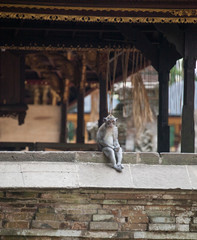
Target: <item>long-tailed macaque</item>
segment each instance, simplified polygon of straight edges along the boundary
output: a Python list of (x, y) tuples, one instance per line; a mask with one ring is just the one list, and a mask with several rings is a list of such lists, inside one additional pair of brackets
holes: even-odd
[(123, 167), (121, 163), (122, 163), (122, 149), (118, 141), (118, 129), (116, 125), (117, 118), (110, 114), (105, 119), (104, 117), (104, 122), (99, 128), (97, 134), (97, 140), (99, 148), (110, 161), (112, 165), (113, 168), (120, 172), (122, 171)]

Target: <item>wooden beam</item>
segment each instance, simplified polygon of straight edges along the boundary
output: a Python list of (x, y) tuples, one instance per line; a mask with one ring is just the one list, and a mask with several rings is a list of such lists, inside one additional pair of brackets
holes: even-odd
[(140, 31), (140, 30), (129, 25), (121, 25), (119, 28), (119, 29), (123, 35), (127, 40), (132, 42), (137, 49), (141, 51), (144, 56), (151, 61), (152, 66), (157, 70), (159, 69), (158, 60), (158, 51), (156, 47), (149, 41), (145, 34)]
[(77, 143), (84, 143), (85, 126), (84, 115), (84, 104), (85, 90), (86, 72), (86, 57), (85, 53), (83, 53), (82, 60), (82, 71), (81, 80), (78, 87), (77, 105)]
[(77, 102), (77, 143), (84, 143), (84, 123), (85, 125), (84, 120), (84, 101), (85, 93), (85, 89), (81, 89), (81, 91), (79, 87), (78, 91)]
[(196, 57), (194, 50), (197, 43), (197, 40), (193, 38), (193, 31), (187, 31), (187, 29), (185, 33), (184, 60), (184, 102), (182, 116), (182, 121), (181, 142), (181, 152), (188, 152), (193, 153), (195, 149), (194, 148), (195, 144), (194, 117), (194, 89), (195, 73), (194, 73), (197, 55)]
[(159, 69), (158, 73), (159, 79), (159, 105), (158, 126), (158, 130), (157, 134), (158, 138), (157, 144), (158, 142), (157, 148), (158, 146), (158, 152), (169, 152), (170, 144), (168, 120), (168, 88), (170, 65), (169, 63), (172, 56), (172, 54), (169, 50), (169, 43), (163, 38), (160, 45), (159, 52)]
[(107, 116), (108, 114), (107, 96), (107, 93), (108, 87), (106, 78), (103, 78), (102, 74), (100, 72), (99, 76), (100, 92), (99, 109), (99, 123), (98, 121), (99, 126), (101, 126), (103, 122), (103, 118)]
[(184, 32), (180, 30), (179, 26), (175, 24), (155, 24), (155, 28), (163, 34), (166, 39), (176, 47), (176, 49), (182, 57), (184, 54)]
[(61, 85), (62, 83), (61, 90), (61, 119), (60, 136), (60, 143), (67, 143), (67, 134), (68, 136), (67, 127), (67, 119), (68, 109), (69, 91), (69, 79), (61, 79)]
[(60, 133), (60, 143), (66, 143), (67, 141), (67, 126), (66, 128), (67, 122), (67, 103), (65, 103), (62, 99), (61, 104), (61, 118)]
[(169, 75), (169, 71), (167, 70), (165, 71), (159, 71), (159, 106), (158, 125), (158, 152), (169, 152), (170, 142), (169, 135), (168, 116), (168, 87)]

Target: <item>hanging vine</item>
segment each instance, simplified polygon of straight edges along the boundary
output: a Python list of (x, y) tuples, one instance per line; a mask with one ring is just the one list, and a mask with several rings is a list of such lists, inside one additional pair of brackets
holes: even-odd
[[(139, 63), (138, 65), (139, 57), (139, 51), (133, 51), (132, 64), (132, 73), (131, 77), (132, 91), (133, 103), (132, 107), (133, 119), (134, 125), (136, 129), (136, 134), (138, 137), (144, 128), (146, 123), (148, 122), (152, 122), (153, 120), (153, 114), (149, 103), (149, 99), (143, 81), (141, 74), (139, 70)], [(142, 66), (142, 63), (143, 59), (140, 55), (140, 66)]]

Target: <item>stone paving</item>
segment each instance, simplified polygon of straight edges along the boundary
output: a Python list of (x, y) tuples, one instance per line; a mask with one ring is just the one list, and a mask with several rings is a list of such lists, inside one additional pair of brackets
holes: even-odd
[(119, 188), (142, 189), (174, 189), (197, 190), (197, 154), (175, 154), (165, 153), (160, 155), (157, 153), (123, 153), (123, 161), (124, 169), (122, 173), (117, 172), (109, 166), (102, 153), (98, 152), (0, 152), (0, 188), (87, 188)]

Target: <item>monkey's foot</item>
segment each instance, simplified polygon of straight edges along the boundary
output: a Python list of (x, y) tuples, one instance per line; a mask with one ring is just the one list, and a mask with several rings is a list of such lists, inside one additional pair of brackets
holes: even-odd
[(122, 164), (118, 164), (117, 166), (122, 169), (124, 169), (124, 166)]
[(120, 165), (116, 165), (115, 167), (114, 165), (114, 169), (119, 172), (122, 172), (122, 169)]

